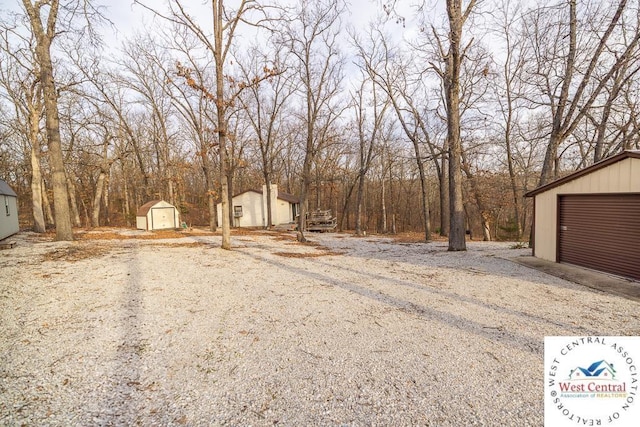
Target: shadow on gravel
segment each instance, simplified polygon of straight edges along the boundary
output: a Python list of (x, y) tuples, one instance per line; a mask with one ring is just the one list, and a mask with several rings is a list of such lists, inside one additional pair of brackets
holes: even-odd
[(140, 322), (143, 309), (142, 304), (142, 289), (138, 251), (138, 242), (124, 245), (130, 250), (127, 281), (121, 285), (123, 289), (120, 302), (116, 308), (119, 320), (118, 326), (120, 335), (112, 370), (111, 378), (105, 379), (104, 401), (100, 407), (103, 412), (95, 415), (106, 425), (120, 425), (125, 419), (128, 423), (138, 419), (137, 396), (140, 385), (140, 370), (142, 354), (145, 350), (145, 341), (142, 335)]
[[(436, 321), (445, 324), (490, 340), (499, 342), (534, 354), (541, 355), (543, 350), (543, 342), (514, 333), (498, 327), (490, 327), (463, 317), (421, 305), (362, 286), (335, 278), (328, 274), (314, 272), (306, 270), (281, 262), (263, 257), (238, 249), (237, 252), (297, 275), (307, 277), (393, 307), (403, 312), (415, 315), (427, 320)], [(329, 269), (334, 270), (339, 268), (351, 273), (369, 277), (376, 280), (390, 281), (397, 285), (406, 286), (435, 293), (440, 293), (438, 291), (417, 286), (413, 283), (343, 267), (339, 267), (313, 259), (306, 262), (326, 265)], [(452, 299), (481, 305), (491, 309), (527, 317), (526, 314), (515, 311), (511, 312), (507, 309), (483, 303), (474, 299), (453, 294), (444, 292), (440, 294)], [(579, 329), (586, 334), (590, 334), (594, 332), (572, 326), (573, 330)], [(548, 323), (564, 327), (566, 326), (547, 321)]]
[(383, 280), (399, 286), (402, 286), (447, 298), (453, 301), (458, 301), (475, 305), (509, 315), (521, 318), (527, 321), (531, 321), (559, 327), (563, 328), (577, 335), (598, 335), (597, 331), (575, 325), (554, 321), (538, 316), (509, 308), (494, 304), (484, 302), (476, 298), (457, 294), (443, 290), (421, 285), (408, 281), (391, 277), (360, 271), (352, 268), (337, 266), (321, 261), (313, 261), (317, 264), (321, 264), (331, 269), (339, 269), (354, 274), (362, 275), (377, 280)]

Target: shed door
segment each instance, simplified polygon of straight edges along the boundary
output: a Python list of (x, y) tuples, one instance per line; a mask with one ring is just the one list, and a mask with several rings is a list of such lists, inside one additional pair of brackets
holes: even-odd
[(174, 213), (174, 208), (170, 207), (164, 207), (162, 208), (152, 208), (151, 211), (152, 221), (152, 225), (151, 229), (157, 230), (161, 229), (165, 229), (176, 228)]
[(640, 280), (640, 194), (601, 194), (597, 195), (567, 195), (559, 197), (558, 261), (569, 263)]

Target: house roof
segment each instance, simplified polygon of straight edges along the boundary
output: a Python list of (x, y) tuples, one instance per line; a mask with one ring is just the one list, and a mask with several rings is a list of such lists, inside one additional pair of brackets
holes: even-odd
[[(284, 201), (294, 204), (300, 203), (299, 199), (298, 197), (288, 193), (278, 190), (278, 193), (277, 198)], [(253, 192), (262, 195), (262, 190), (252, 189), (250, 189), (236, 194), (232, 197), (236, 197), (249, 192)]]
[(280, 199), (288, 202), (294, 204), (300, 203), (300, 201), (298, 197), (288, 193), (280, 191), (278, 191), (278, 199)]
[(17, 197), (17, 195), (9, 185), (4, 180), (0, 179), (0, 195), (5, 195), (10, 196)]
[(160, 200), (152, 200), (141, 206), (137, 211), (136, 216), (146, 216), (149, 210), (155, 205), (160, 202), (162, 201)]
[(618, 154), (599, 161), (588, 167), (577, 171), (526, 193), (524, 197), (532, 197), (557, 187), (600, 169), (607, 167), (613, 164), (628, 158), (633, 158), (640, 159), (640, 150), (627, 150)]

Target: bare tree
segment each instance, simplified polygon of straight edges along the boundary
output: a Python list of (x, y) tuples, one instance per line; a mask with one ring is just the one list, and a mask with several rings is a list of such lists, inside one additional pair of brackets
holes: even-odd
[(280, 152), (285, 141), (283, 136), (287, 121), (286, 114), (290, 111), (289, 104), (297, 88), (292, 81), (290, 73), (285, 73), (286, 56), (274, 46), (275, 55), (272, 61), (268, 60), (268, 54), (261, 53), (258, 47), (253, 47), (249, 52), (249, 64), (244, 66), (240, 63), (244, 80), (249, 81), (253, 76), (258, 75), (268, 63), (273, 62), (274, 76), (263, 83), (253, 85), (239, 99), (246, 111), (246, 119), (250, 124), (257, 142), (263, 179), (266, 186), (267, 228), (271, 228), (273, 222), (271, 205), (276, 201), (271, 199), (271, 193), (270, 189), (273, 182), (276, 156)]
[(346, 9), (341, 0), (323, 0), (317, 1), (303, 0), (298, 7), (296, 18), (290, 23), (284, 36), (292, 54), (297, 60), (297, 73), (301, 84), (300, 95), (302, 99), (302, 120), (304, 124), (304, 158), (301, 175), (300, 194), (300, 212), (297, 237), (300, 242), (307, 241), (304, 235), (308, 206), (309, 187), (312, 181), (312, 166), (322, 151), (331, 141), (333, 127), (341, 112), (338, 96), (341, 88), (343, 62), (338, 49), (338, 37), (340, 29), (340, 14)]
[[(218, 143), (215, 134), (215, 128), (210, 124), (215, 122), (215, 108), (207, 99), (198, 93), (194, 94), (190, 87), (186, 87), (176, 79), (176, 72), (173, 68), (174, 64), (165, 63), (164, 53), (154, 55), (158, 64), (163, 70), (163, 80), (170, 82), (169, 93), (178, 113), (182, 118), (191, 139), (195, 145), (195, 152), (204, 177), (209, 219), (209, 229), (214, 232), (217, 228), (217, 208), (216, 201), (217, 197), (216, 186), (217, 181), (215, 172), (217, 164), (216, 159), (218, 155)], [(180, 52), (180, 56), (184, 64), (192, 70), (191, 76), (200, 86), (205, 87), (213, 80), (212, 73), (206, 71), (213, 69), (213, 59), (209, 53), (203, 56), (199, 50), (200, 42), (190, 31), (179, 25), (173, 25), (170, 34), (166, 34), (164, 39), (174, 50)]]
[[(400, 52), (391, 48), (383, 34), (379, 31), (370, 33), (369, 48), (355, 41), (360, 57), (367, 72), (382, 89), (386, 94), (396, 114), (398, 122), (406, 137), (411, 141), (415, 155), (415, 159), (420, 179), (423, 223), (424, 223), (425, 241), (431, 241), (430, 206), (428, 191), (428, 179), (425, 162), (428, 158), (432, 160), (440, 181), (441, 199), (441, 212), (445, 211), (445, 194), (442, 190), (448, 187), (443, 185), (444, 180), (442, 164), (437, 161), (442, 157), (442, 149), (436, 146), (431, 137), (431, 130), (427, 122), (427, 113), (429, 101), (427, 85), (422, 81), (419, 71), (417, 77), (410, 77), (412, 70), (411, 64), (402, 60)], [(446, 222), (441, 220), (441, 231), (446, 228)]]
[(141, 38), (125, 43), (123, 50), (123, 57), (118, 63), (121, 73), (111, 76), (117, 86), (126, 90), (129, 94), (132, 103), (138, 107), (142, 106), (151, 119), (148, 128), (151, 143), (153, 148), (157, 181), (156, 190), (161, 198), (167, 198), (171, 204), (177, 204), (177, 198), (175, 184), (177, 179), (172, 162), (172, 148), (175, 138), (174, 131), (171, 126), (175, 112), (169, 93), (172, 82), (166, 75), (162, 62), (163, 52), (152, 42)]
[(55, 214), (56, 240), (73, 240), (73, 236), (64, 163), (60, 133), (58, 110), (58, 93), (54, 76), (51, 54), (51, 45), (57, 33), (56, 26), (58, 20), (59, 0), (52, 0), (48, 2), (23, 0), (23, 4), (28, 17), (32, 33), (36, 41), (35, 54), (38, 62), (40, 81), (44, 97), (44, 104), (48, 145), (52, 174)]
[(521, 13), (521, 5), (507, 0), (503, 0), (497, 19), (497, 36), (503, 40), (505, 57), (502, 65), (500, 78), (496, 82), (495, 91), (498, 107), (503, 119), (503, 125), (502, 129), (506, 154), (506, 158), (514, 209), (513, 215), (517, 229), (517, 239), (521, 238), (523, 231), (523, 226), (521, 222), (521, 194), (517, 180), (513, 146), (518, 134), (519, 120), (519, 110), (524, 107), (521, 102), (521, 95), (524, 90), (524, 80), (523, 76), (526, 60), (526, 50), (524, 46), (524, 39), (516, 23)]
[(447, 138), (449, 150), (450, 229), (449, 238), (449, 251), (461, 251), (466, 250), (465, 236), (466, 232), (462, 188), (462, 169), (461, 165), (462, 147), (460, 128), (460, 80), (461, 66), (464, 56), (464, 46), (462, 46), (462, 34), (464, 25), (475, 5), (477, 0), (471, 0), (463, 11), (461, 0), (447, 0), (447, 8), (449, 31), (447, 39), (449, 48), (446, 52), (441, 47), (441, 55), (446, 60), (445, 72), (441, 76), (444, 82), (447, 119)]
[(217, 135), (219, 149), (222, 220), (222, 239), (221, 248), (226, 249), (231, 249), (230, 233), (231, 224), (230, 217), (231, 213), (229, 205), (230, 196), (229, 187), (229, 177), (231, 173), (227, 156), (227, 129), (228, 123), (227, 110), (234, 96), (229, 97), (225, 93), (226, 87), (225, 64), (234, 40), (235, 34), (239, 24), (248, 21), (248, 17), (253, 13), (257, 13), (261, 16), (251, 24), (260, 27), (266, 19), (265, 9), (255, 0), (241, 0), (238, 6), (233, 10), (226, 7), (224, 0), (211, 0), (213, 23), (213, 40), (197, 21), (188, 12), (183, 1), (175, 0), (169, 2), (169, 14), (165, 15), (139, 1), (135, 0), (135, 3), (141, 5), (155, 14), (172, 23), (183, 26), (193, 33), (201, 42), (203, 48), (207, 50), (213, 55), (215, 70), (215, 88), (212, 92), (206, 87), (199, 85), (191, 76), (192, 70), (187, 67), (179, 66), (179, 75), (184, 78), (189, 86), (200, 91), (203, 96), (215, 103), (216, 111), (215, 131)]
[[(373, 161), (376, 146), (380, 141), (385, 119), (385, 114), (390, 102), (386, 99), (379, 99), (377, 85), (369, 78), (368, 74), (362, 72), (360, 86), (352, 96), (354, 108), (358, 139), (358, 189), (356, 199), (356, 235), (363, 236), (362, 217), (362, 209), (365, 179)], [(368, 118), (367, 111), (370, 110), (372, 117)], [(370, 93), (370, 98), (366, 95)]]
[[(528, 36), (534, 58), (532, 57), (529, 81), (534, 85), (540, 97), (532, 100), (548, 108), (551, 119), (551, 126), (544, 160), (538, 185), (544, 185), (558, 175), (559, 148), (573, 133), (600, 97), (607, 84), (616, 78), (627, 64), (637, 60), (640, 32), (636, 29), (631, 38), (619, 38), (621, 23), (629, 7), (626, 0), (620, 0), (615, 3), (588, 2), (580, 12), (576, 0), (569, 0), (556, 6), (547, 7), (541, 6), (527, 14), (524, 29), (528, 31)], [(635, 67), (626, 67), (629, 71)], [(632, 24), (637, 28), (638, 22)]]
[[(16, 119), (20, 122), (23, 133), (26, 137), (30, 145), (31, 200), (33, 219), (33, 230), (37, 233), (45, 233), (46, 225), (43, 208), (43, 194), (44, 190), (41, 166), (41, 119), (43, 115), (43, 105), (42, 90), (37, 69), (37, 62), (33, 51), (26, 47), (33, 41), (24, 39), (16, 30), (17, 24), (13, 22), (2, 22), (0, 37), (1, 44), (0, 49), (7, 60), (0, 62), (0, 84), (3, 88), (7, 100), (13, 105)], [(21, 46), (12, 43), (16, 38)]]

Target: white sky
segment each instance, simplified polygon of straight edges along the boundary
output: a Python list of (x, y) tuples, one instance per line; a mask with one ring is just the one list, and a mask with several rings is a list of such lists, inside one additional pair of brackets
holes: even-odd
[[(106, 15), (115, 25), (118, 31), (117, 36), (113, 35), (110, 29), (105, 28), (105, 37), (110, 39), (114, 37), (120, 43), (127, 37), (143, 26), (150, 25), (154, 22), (150, 13), (140, 6), (133, 4), (133, 0), (101, 0), (107, 9)], [(350, 14), (344, 17), (343, 21), (345, 25), (350, 25), (357, 29), (364, 29), (377, 12), (383, 13), (382, 0), (347, 0), (350, 4)], [(211, 22), (211, 10), (210, 1), (204, 0), (196, 0), (184, 3), (193, 3), (194, 16), (202, 16), (204, 20)], [(411, 4), (414, 0), (399, 0), (398, 8), (407, 20), (404, 30), (401, 25), (397, 25), (398, 31), (407, 32), (412, 25), (411, 14)], [(150, 6), (156, 4), (164, 6), (165, 2), (160, 0), (147, 0), (146, 4)], [(238, 0), (229, 2), (232, 7)], [(286, 0), (294, 4), (296, 0)], [(0, 0), (0, 5), (5, 0)], [(17, 2), (20, 0), (11, 0)]]

